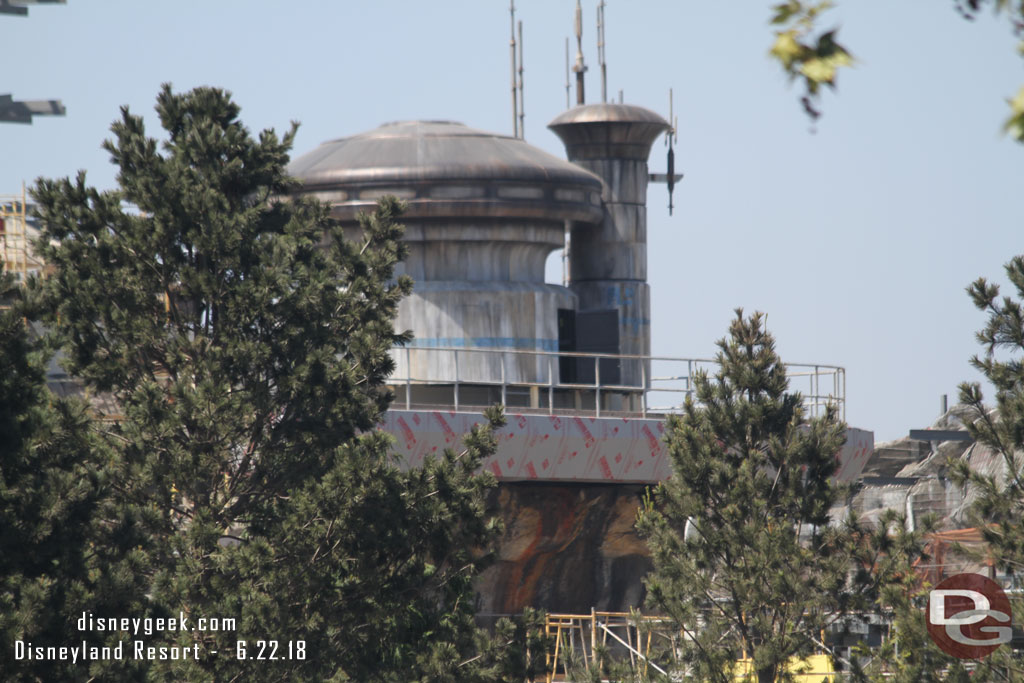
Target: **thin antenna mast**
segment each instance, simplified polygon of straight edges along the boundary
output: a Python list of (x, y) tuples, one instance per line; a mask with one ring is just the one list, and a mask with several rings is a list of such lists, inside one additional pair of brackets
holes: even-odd
[(585, 103), (584, 85), (584, 74), (587, 69), (585, 65), (582, 50), (582, 9), (580, 0), (577, 0), (575, 15), (575, 24), (574, 28), (577, 41), (577, 49), (576, 62), (572, 70), (576, 73), (577, 99), (577, 105), (581, 105)]
[(518, 69), (519, 109), (518, 119), (519, 121), (519, 133), (518, 137), (525, 139), (525, 127), (524, 123), (525, 109), (525, 102), (523, 84), (524, 63), (523, 56), (523, 25), (521, 19), (518, 23), (518, 46), (519, 50)]
[(569, 38), (566, 36), (565, 43), (565, 75), (566, 107), (568, 110), (571, 106), (570, 101), (570, 69), (569, 46)]
[(516, 74), (517, 70), (516, 59), (515, 15), (514, 0), (510, 0), (511, 34), (510, 44), (511, 66), (511, 89), (512, 103), (513, 125), (513, 133), (514, 137), (519, 137), (518, 124), (518, 112), (517, 91)]
[(606, 4), (604, 0), (601, 0), (597, 7), (597, 36), (598, 58), (601, 71), (601, 81), (602, 103), (607, 102), (607, 78), (605, 52), (605, 33), (604, 10)]
[(669, 198), (669, 216), (673, 211), (673, 191), (677, 182), (683, 179), (683, 174), (675, 173), (675, 161), (674, 146), (676, 141), (678, 121), (674, 114), (674, 103), (673, 90), (669, 88), (669, 115), (668, 119), (669, 125), (665, 133), (665, 144), (668, 148), (667, 155), (667, 173), (654, 173), (649, 175), (649, 182), (666, 182)]
[(670, 127), (666, 134), (666, 145), (668, 146), (667, 161), (667, 186), (669, 197), (669, 215), (671, 216), (674, 208), (672, 199), (675, 182), (674, 155), (674, 148), (676, 133), (677, 120), (674, 114), (674, 102), (673, 91), (670, 87), (669, 93), (670, 97), (670, 104), (669, 121)]

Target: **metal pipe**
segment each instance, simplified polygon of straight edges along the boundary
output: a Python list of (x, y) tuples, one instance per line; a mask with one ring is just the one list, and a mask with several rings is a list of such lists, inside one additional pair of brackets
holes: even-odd
[(607, 103), (607, 78), (605, 52), (604, 13), (605, 1), (601, 0), (597, 7), (597, 27), (598, 49), (598, 58), (601, 71), (601, 83), (602, 103)]
[(596, 418), (601, 416), (601, 388), (600, 381), (600, 357), (595, 357), (595, 404)]
[(571, 221), (566, 220), (564, 224), (564, 233), (562, 259), (562, 286), (566, 288), (569, 284), (569, 260), (570, 252), (571, 230)]
[(406, 364), (406, 410), (411, 410), (411, 350), (409, 346), (405, 346)]

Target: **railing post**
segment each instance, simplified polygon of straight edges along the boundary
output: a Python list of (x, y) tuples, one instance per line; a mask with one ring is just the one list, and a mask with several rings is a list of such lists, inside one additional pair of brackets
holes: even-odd
[(406, 399), (405, 404), (406, 410), (411, 410), (411, 350), (408, 345), (404, 347), (406, 359)]
[(814, 370), (814, 380), (815, 402), (815, 407), (814, 416), (817, 417), (818, 413), (818, 407), (820, 399), (820, 387), (819, 366), (815, 365)]
[(838, 382), (838, 367), (833, 370), (833, 396), (836, 397), (837, 404), (837, 408), (839, 407), (838, 404), (839, 389)]
[(693, 360), (688, 358), (687, 363), (688, 368), (687, 375), (686, 396), (690, 396), (692, 392), (693, 382)]
[(506, 354), (504, 350), (501, 350), (501, 401), (502, 405), (507, 407), (507, 388), (506, 365)]
[(553, 365), (553, 356), (548, 356), (548, 373), (549, 377), (548, 388), (548, 401), (549, 415), (553, 415), (553, 398), (554, 380), (552, 363)]
[(596, 641), (597, 625), (596, 618), (596, 612), (594, 606), (591, 609), (591, 653), (592, 661), (595, 665), (597, 664)]
[(596, 417), (601, 417), (601, 392), (600, 388), (601, 384), (600, 377), (600, 357), (595, 355), (595, 413)]
[(459, 408), (459, 371), (458, 350), (454, 350), (454, 366), (455, 370), (454, 383), (454, 406), (456, 412)]
[(845, 422), (846, 418), (846, 384), (845, 367), (842, 370), (842, 418)]
[(647, 391), (646, 372), (646, 361), (641, 359), (640, 363), (641, 385), (641, 409), (642, 417), (646, 418), (647, 414), (647, 406), (646, 395)]

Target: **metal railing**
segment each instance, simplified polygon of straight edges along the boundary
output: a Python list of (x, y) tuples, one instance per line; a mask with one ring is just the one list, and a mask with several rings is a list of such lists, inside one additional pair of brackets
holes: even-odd
[[(396, 395), (396, 403), (410, 410), (414, 405), (442, 405), (456, 409), (480, 406), (467, 399), (468, 388), (490, 387), (496, 389), (501, 403), (507, 406), (511, 394), (526, 391), (529, 397), (528, 409), (556, 414), (558, 400), (576, 397), (572, 412), (591, 411), (599, 417), (602, 411), (646, 415), (680, 412), (686, 397), (695, 395), (694, 377), (702, 371), (713, 377), (718, 367), (717, 361), (710, 359), (461, 347), (427, 347), (405, 346), (391, 349), (397, 369), (388, 381)], [(801, 393), (805, 408), (811, 418), (823, 414), (827, 406), (834, 405), (845, 421), (846, 376), (844, 368), (834, 365), (785, 363), (791, 391)], [(417, 395), (417, 387), (444, 387), (451, 390), (441, 399)], [(605, 405), (612, 396), (625, 400), (626, 408), (610, 409)], [(580, 396), (585, 396), (588, 408), (581, 408)], [(611, 381), (602, 381), (602, 374), (612, 375)]]

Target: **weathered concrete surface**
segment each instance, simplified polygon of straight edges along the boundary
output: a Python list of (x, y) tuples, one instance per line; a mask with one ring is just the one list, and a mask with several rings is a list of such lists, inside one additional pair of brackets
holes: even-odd
[(590, 612), (592, 607), (599, 610), (624, 611), (643, 605), (644, 593), (643, 578), (652, 568), (649, 551), (633, 527), (644, 487), (616, 485), (555, 485), (507, 483), (501, 485), (491, 502), (505, 525), (496, 562), (478, 578), (479, 611), (484, 614), (516, 614), (529, 605), (555, 612)]

